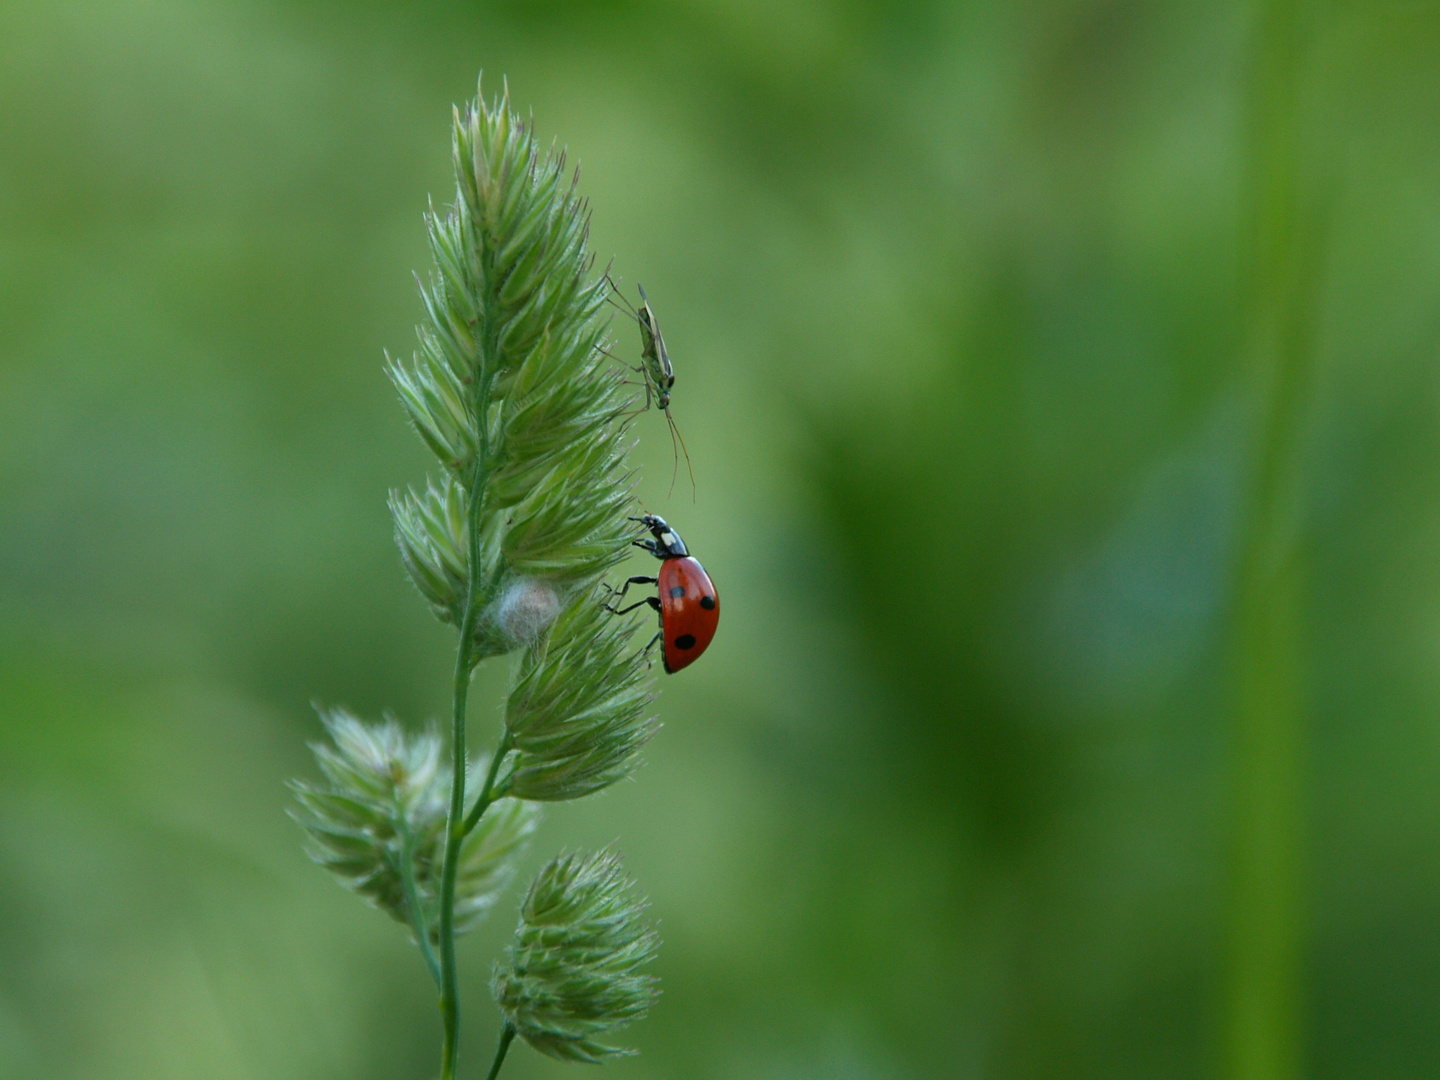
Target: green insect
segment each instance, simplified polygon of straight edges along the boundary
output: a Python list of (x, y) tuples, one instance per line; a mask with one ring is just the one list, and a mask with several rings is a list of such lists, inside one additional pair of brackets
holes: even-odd
[(642, 338), (642, 370), (644, 374), (647, 395), (646, 408), (649, 408), (651, 387), (654, 387), (659, 407), (667, 416), (671, 390), (675, 381), (674, 371), (657, 321), (654, 315), (643, 287), (637, 281), (637, 288), (643, 301), (636, 315)]
[(636, 412), (646, 411), (651, 407), (652, 397), (665, 416), (672, 438), (672, 449), (675, 459), (675, 469), (672, 475), (671, 492), (678, 474), (678, 458), (683, 451), (692, 485), (692, 498), (695, 486), (692, 463), (683, 439), (669, 409), (671, 392), (675, 382), (675, 375), (659, 325), (644, 289), (636, 283), (642, 302), (638, 309), (632, 307), (607, 273), (611, 286), (610, 296), (619, 296), (625, 303), (624, 311), (637, 321), (641, 336), (641, 364), (630, 369), (641, 375), (646, 395), (645, 405)]

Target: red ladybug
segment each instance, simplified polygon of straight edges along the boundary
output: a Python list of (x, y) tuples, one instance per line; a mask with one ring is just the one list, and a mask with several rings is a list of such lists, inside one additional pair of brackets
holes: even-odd
[[(683, 540), (661, 517), (648, 514), (630, 520), (638, 521), (653, 534), (654, 539), (643, 539), (632, 542), (663, 561), (657, 578), (641, 575), (629, 578), (608, 609), (620, 615), (647, 604), (660, 613), (661, 631), (655, 636), (662, 640), (662, 658), (665, 672), (673, 673), (693, 663), (706, 649), (715, 635), (719, 616), (718, 596), (712, 581), (699, 562), (689, 555)], [(659, 593), (622, 609), (615, 607), (630, 586), (638, 584), (657, 584)]]

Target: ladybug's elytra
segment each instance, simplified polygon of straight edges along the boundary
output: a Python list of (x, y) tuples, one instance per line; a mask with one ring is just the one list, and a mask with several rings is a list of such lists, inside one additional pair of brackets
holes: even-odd
[[(662, 560), (662, 566), (657, 577), (640, 575), (629, 578), (608, 609), (618, 614), (623, 614), (648, 604), (660, 614), (661, 631), (655, 636), (661, 640), (664, 671), (673, 673), (693, 663), (706, 649), (715, 635), (719, 616), (718, 595), (710, 578), (699, 562), (690, 555), (682, 539), (660, 516), (647, 514), (633, 519), (652, 532), (654, 539), (642, 539), (632, 542)], [(616, 607), (630, 586), (640, 584), (656, 584), (659, 593), (622, 609)]]

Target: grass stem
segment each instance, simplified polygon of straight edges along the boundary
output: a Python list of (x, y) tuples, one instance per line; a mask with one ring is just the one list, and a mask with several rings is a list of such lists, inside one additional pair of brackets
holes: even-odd
[(1256, 450), (1241, 522), (1232, 634), (1233, 724), (1234, 741), (1232, 867), (1229, 907), (1229, 955), (1225, 1074), (1235, 1080), (1294, 1080), (1301, 1075), (1303, 813), (1305, 698), (1302, 668), (1304, 576), (1299, 513), (1300, 459), (1303, 412), (1313, 368), (1310, 322), (1316, 263), (1313, 239), (1302, 226), (1299, 167), (1299, 97), (1302, 7), (1298, 0), (1263, 0), (1259, 6), (1249, 137), (1247, 202), (1249, 257), (1245, 276), (1244, 342), (1259, 398)]
[(516, 1035), (516, 1029), (508, 1024), (503, 1029), (500, 1036), (495, 1057), (490, 1070), (487, 1076), (487, 1080), (496, 1080), (509, 1048)]
[(438, 988), (441, 983), (441, 972), (430, 939), (429, 930), (418, 895), (415, 870), (415, 845), (410, 830), (404, 823), (403, 811), (397, 811), (397, 819), (400, 823), (402, 848), (400, 862), (397, 870), (401, 883), (409, 919), (427, 967)]

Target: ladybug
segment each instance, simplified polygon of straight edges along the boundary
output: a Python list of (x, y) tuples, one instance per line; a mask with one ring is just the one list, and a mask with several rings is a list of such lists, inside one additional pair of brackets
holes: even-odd
[[(706, 649), (715, 635), (719, 616), (718, 596), (712, 581), (700, 563), (690, 555), (682, 539), (660, 516), (647, 514), (630, 520), (639, 522), (653, 534), (653, 539), (636, 539), (633, 544), (646, 550), (663, 562), (657, 577), (641, 575), (630, 577), (607, 609), (617, 614), (623, 614), (647, 604), (660, 614), (661, 629), (646, 647), (661, 639), (664, 671), (673, 673), (693, 663)], [(656, 584), (659, 592), (621, 610), (616, 607), (630, 585)]]

